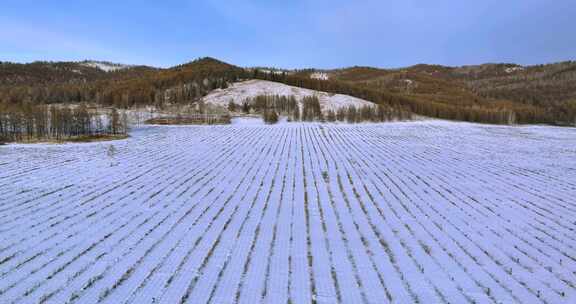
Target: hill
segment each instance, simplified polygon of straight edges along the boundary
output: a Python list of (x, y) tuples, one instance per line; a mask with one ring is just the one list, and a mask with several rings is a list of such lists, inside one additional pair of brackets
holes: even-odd
[(331, 94), (324, 92), (316, 91), (269, 81), (259, 80), (249, 80), (236, 83), (225, 89), (218, 89), (213, 91), (202, 99), (204, 102), (226, 107), (231, 101), (240, 106), (243, 100), (255, 98), (259, 96), (294, 96), (297, 102), (301, 102), (306, 97), (317, 96), (322, 110), (325, 114), (329, 110), (336, 111), (341, 108), (346, 108), (350, 106), (358, 108), (365, 106), (370, 106), (374, 103), (347, 95), (335, 94)]
[(128, 66), (114, 65), (90, 62), (37, 62), (29, 64), (20, 64), (6, 63), (0, 64), (0, 102), (11, 104), (31, 102), (36, 103), (70, 103), (87, 101), (107, 105), (112, 105), (120, 107), (129, 107), (135, 105), (149, 105), (163, 103), (167, 101), (174, 102), (187, 101), (204, 95), (214, 89), (235, 81), (243, 70), (211, 58), (203, 58), (192, 62), (167, 69), (162, 69), (143, 66)]
[(526, 123), (573, 124), (576, 116), (576, 62), (566, 62), (534, 66), (521, 66), (513, 64), (490, 64), (456, 67), (423, 64), (399, 69), (384, 69), (369, 67), (355, 67), (332, 70), (309, 70), (289, 71), (271, 68), (255, 68), (245, 69), (208, 57), (169, 68), (156, 68), (145, 66), (132, 66), (96, 61), (70, 62), (37, 62), (28, 64), (0, 63), (0, 105), (89, 102), (124, 108), (140, 105), (153, 105), (159, 107), (167, 104), (192, 103), (200, 100), (215, 89), (224, 89), (235, 82), (252, 79), (280, 82), (288, 85), (335, 94), (348, 95), (379, 104), (403, 108), (417, 114), (445, 119), (492, 123)]
[[(505, 108), (525, 112), (539, 122), (554, 123), (573, 122), (576, 115), (576, 62), (562, 62), (553, 64), (530, 66), (522, 66), (514, 64), (490, 64), (456, 67), (449, 67), (437, 65), (419, 65), (398, 69), (382, 69), (367, 67), (354, 67), (323, 72), (329, 79), (401, 95), (413, 100), (425, 101), (453, 107), (472, 107)], [(307, 71), (307, 75), (313, 78), (316, 71)]]

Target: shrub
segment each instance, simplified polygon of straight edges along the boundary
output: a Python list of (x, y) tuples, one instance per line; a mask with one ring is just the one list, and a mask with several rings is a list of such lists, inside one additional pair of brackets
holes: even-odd
[(272, 110), (264, 112), (263, 117), (264, 121), (269, 124), (273, 124), (277, 123), (279, 119), (278, 115), (275, 110)]

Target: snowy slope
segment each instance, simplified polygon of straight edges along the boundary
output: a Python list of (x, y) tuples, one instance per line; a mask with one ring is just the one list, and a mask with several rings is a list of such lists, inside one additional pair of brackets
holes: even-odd
[(511, 74), (509, 73), (513, 73), (519, 71), (523, 71), (524, 69), (524, 67), (518, 66), (516, 67), (509, 67), (505, 69), (505, 72)]
[(240, 104), (247, 98), (252, 98), (261, 95), (266, 95), (295, 96), (298, 101), (302, 100), (305, 96), (318, 96), (323, 111), (332, 110), (336, 110), (342, 107), (347, 107), (351, 105), (357, 107), (361, 107), (366, 105), (373, 106), (374, 104), (368, 101), (350, 96), (338, 94), (332, 94), (296, 87), (274, 82), (259, 80), (250, 80), (233, 84), (228, 88), (215, 90), (204, 98), (204, 102), (218, 105), (226, 107), (230, 101)]
[(327, 73), (323, 72), (314, 72), (316, 73), (312, 73), (310, 76), (311, 79), (322, 80), (329, 80), (329, 75)]
[(110, 72), (124, 69), (132, 67), (129, 65), (117, 64), (113, 63), (96, 61), (87, 61), (87, 62), (80, 63), (85, 66), (99, 69), (106, 72)]

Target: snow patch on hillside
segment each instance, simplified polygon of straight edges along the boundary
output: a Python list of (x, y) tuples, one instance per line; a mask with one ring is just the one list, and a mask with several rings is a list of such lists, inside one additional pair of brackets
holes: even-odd
[(93, 61), (89, 61), (87, 62), (83, 62), (82, 65), (89, 67), (96, 68), (106, 72), (111, 72), (120, 70), (132, 67), (129, 65), (118, 64), (106, 62)]
[(311, 96), (318, 96), (323, 113), (329, 110), (337, 111), (336, 110), (343, 107), (354, 106), (358, 108), (364, 106), (374, 106), (374, 103), (347, 95), (333, 94), (291, 86), (279, 83), (261, 80), (250, 80), (232, 84), (229, 88), (223, 89), (217, 89), (202, 99), (206, 103), (227, 107), (230, 101), (236, 104), (241, 105), (244, 100), (248, 98), (252, 98), (263, 95), (294, 96), (299, 103), (304, 97)]
[(316, 73), (312, 73), (310, 76), (311, 79), (322, 80), (329, 80), (329, 75), (327, 73), (321, 72), (314, 72)]
[(505, 69), (505, 72), (509, 74), (512, 73), (519, 71), (523, 71), (524, 69), (524, 68), (520, 66), (515, 66), (517, 67), (509, 67)]
[(260, 72), (267, 74), (275, 74), (280, 75), (286, 72), (282, 71), (283, 70), (275, 70), (263, 69), (261, 70), (257, 70)]

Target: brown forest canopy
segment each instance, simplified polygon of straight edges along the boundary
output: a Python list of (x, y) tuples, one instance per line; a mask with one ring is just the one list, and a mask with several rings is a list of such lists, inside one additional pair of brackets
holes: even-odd
[(455, 111), (455, 107), (493, 109), (508, 109), (516, 112), (518, 122), (535, 123), (539, 122), (557, 124), (574, 123), (576, 115), (573, 104), (576, 100), (576, 62), (568, 61), (559, 63), (531, 66), (521, 66), (514, 64), (491, 64), (457, 67), (450, 67), (435, 65), (418, 65), (406, 68), (388, 70), (366, 67), (357, 67), (328, 71), (330, 79), (397, 94), (407, 97), (427, 107), (432, 106), (438, 109), (448, 107)]
[(204, 58), (193, 62), (168, 69), (157, 69), (146, 67), (133, 67), (111, 72), (105, 72), (97, 68), (88, 67), (80, 63), (51, 63), (43, 62), (28, 64), (20, 64), (4, 63), (0, 64), (0, 102), (14, 104), (31, 102), (40, 104), (61, 103), (94, 102), (105, 105), (113, 105), (119, 107), (129, 107), (135, 105), (148, 105), (167, 102), (174, 103), (190, 101), (202, 96), (213, 89), (224, 87), (229, 83), (237, 80), (244, 73), (242, 69), (208, 58)]
[(104, 105), (125, 108), (137, 105), (156, 105), (187, 103), (197, 100), (214, 89), (227, 87), (229, 83), (243, 79), (264, 79), (312, 89), (355, 96), (386, 106), (392, 106), (430, 117), (490, 123), (532, 123), (573, 124), (576, 116), (576, 63), (572, 62), (526, 67), (510, 64), (489, 64), (476, 66), (452, 67), (421, 65), (400, 69), (382, 69), (362, 67), (323, 71), (328, 76), (328, 80), (311, 79), (314, 70), (288, 71), (265, 69), (244, 69), (210, 58), (202, 58), (189, 63), (166, 69), (160, 69), (142, 66), (135, 66), (110, 72), (106, 72), (82, 62), (39, 62), (28, 64), (0, 63), (0, 103), (15, 105), (28, 103), (37, 104), (92, 102)]

